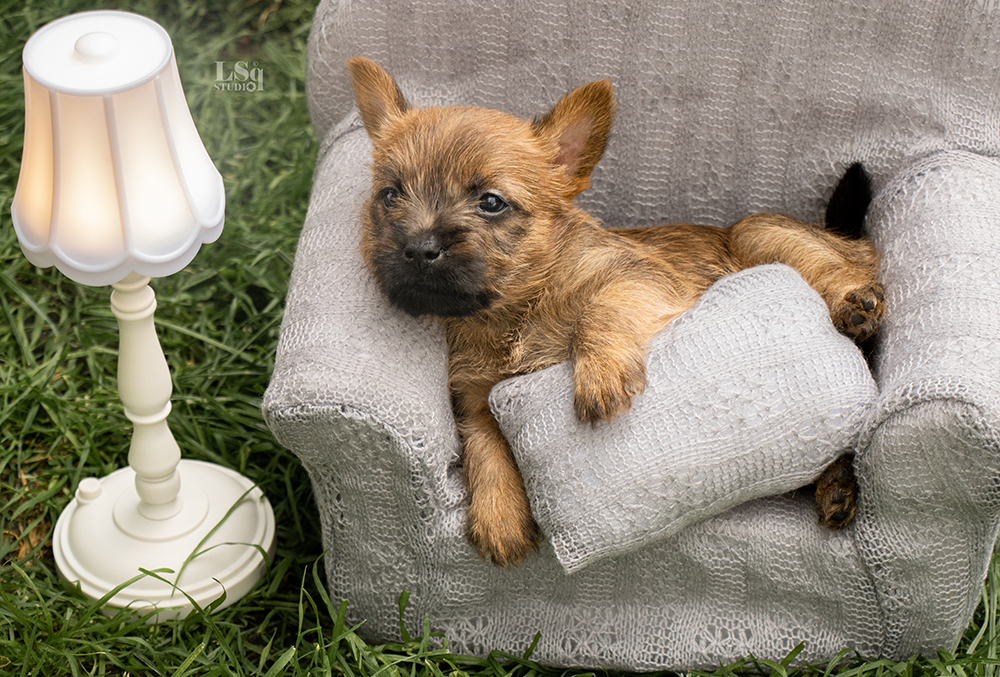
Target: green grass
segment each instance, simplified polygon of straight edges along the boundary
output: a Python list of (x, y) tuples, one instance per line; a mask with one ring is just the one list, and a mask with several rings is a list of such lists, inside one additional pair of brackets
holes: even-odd
[[(218, 0), (199, 2), (0, 1), (0, 361), (0, 675), (344, 675), (348, 677), (531, 677), (563, 674), (519, 657), (496, 654), (487, 659), (451, 655), (444, 638), (432, 635), (433, 617), (421, 628), (401, 629), (398, 644), (368, 647), (344, 622), (345, 604), (328, 600), (322, 575), (320, 531), (307, 477), (293, 456), (275, 443), (260, 417), (259, 406), (271, 369), (296, 240), (306, 209), (317, 143), (308, 124), (302, 79), (305, 44), (314, 3), (309, 0)], [(149, 626), (124, 613), (108, 617), (57, 576), (51, 552), (52, 527), (81, 477), (104, 475), (126, 464), (130, 430), (116, 392), (117, 327), (108, 303), (109, 289), (77, 286), (55, 271), (35, 269), (21, 254), (8, 216), (20, 162), (23, 110), (19, 54), (27, 37), (45, 22), (71, 12), (102, 7), (130, 9), (156, 18), (172, 34), (189, 102), (206, 146), (226, 179), (228, 208), (225, 233), (181, 273), (152, 282), (159, 300), (158, 329), (175, 384), (171, 426), (185, 456), (231, 466), (260, 484), (272, 502), (278, 526), (278, 551), (264, 582), (243, 600), (214, 614), (195, 613), (186, 620)], [(957, 651), (896, 663), (865, 660), (847, 651), (829, 664), (792, 669), (787, 666), (748, 659), (720, 668), (717, 674), (748, 674), (762, 671), (819, 675), (994, 674), (1000, 568), (994, 562), (978, 613)], [(264, 92), (215, 91), (215, 62), (256, 61), (264, 70)]]

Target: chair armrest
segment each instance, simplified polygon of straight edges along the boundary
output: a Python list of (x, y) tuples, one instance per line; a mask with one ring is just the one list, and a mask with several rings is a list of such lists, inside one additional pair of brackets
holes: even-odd
[(861, 492), (857, 536), (886, 613), (886, 653), (894, 656), (934, 650), (955, 641), (972, 615), (994, 546), (1000, 514), (1000, 195), (1000, 163), (996, 159), (950, 150), (918, 160), (895, 177), (877, 196), (867, 222), (882, 256), (882, 273), (888, 305), (873, 369), (882, 393), (856, 462)]

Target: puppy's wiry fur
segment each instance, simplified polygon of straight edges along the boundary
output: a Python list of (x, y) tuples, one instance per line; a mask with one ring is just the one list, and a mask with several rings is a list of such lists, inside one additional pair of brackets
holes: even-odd
[[(468, 536), (480, 553), (499, 565), (520, 564), (540, 538), (515, 460), (488, 407), (489, 390), (500, 380), (569, 360), (574, 364), (575, 412), (583, 422), (607, 421), (628, 409), (645, 384), (645, 352), (651, 337), (691, 305), (717, 279), (752, 265), (779, 262), (793, 266), (825, 298), (836, 328), (860, 341), (875, 331), (884, 310), (884, 294), (877, 278), (878, 255), (856, 223), (834, 223), (827, 231), (780, 214), (755, 214), (725, 229), (690, 224), (619, 230), (606, 228), (573, 204), (603, 153), (612, 124), (614, 101), (610, 81), (593, 82), (569, 93), (547, 114), (533, 122), (477, 107), (415, 108), (408, 103), (389, 74), (369, 59), (358, 57), (347, 62), (362, 120), (373, 143), (373, 189), (363, 215), (362, 255), (379, 287), (395, 306), (413, 315), (434, 315), (443, 321), (449, 348), (449, 386), (463, 447), (463, 467), (469, 495)], [(859, 167), (846, 175), (830, 204), (831, 219), (862, 220), (870, 195), (865, 193), (859, 216), (854, 193), (867, 191), (867, 177)], [(839, 527), (853, 515), (853, 507), (835, 503), (854, 500), (843, 491), (832, 499), (818, 496), (822, 523)]]

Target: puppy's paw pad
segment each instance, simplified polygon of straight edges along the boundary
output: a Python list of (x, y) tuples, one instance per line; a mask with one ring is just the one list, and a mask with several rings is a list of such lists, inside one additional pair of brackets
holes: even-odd
[(841, 529), (851, 524), (856, 516), (857, 487), (853, 467), (853, 457), (844, 455), (828, 467), (817, 480), (815, 496), (820, 526), (832, 529)]
[(833, 321), (839, 331), (859, 342), (869, 338), (877, 329), (883, 317), (886, 308), (884, 287), (876, 282), (849, 290), (845, 295), (833, 315)]

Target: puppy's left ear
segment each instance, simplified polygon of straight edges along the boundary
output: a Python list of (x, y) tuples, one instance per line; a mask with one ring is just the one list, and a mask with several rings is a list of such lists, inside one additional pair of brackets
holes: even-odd
[(556, 143), (559, 150), (553, 164), (562, 166), (571, 183), (574, 196), (588, 187), (590, 173), (603, 154), (613, 122), (615, 103), (611, 80), (601, 80), (582, 86), (566, 95), (543, 117), (532, 124), (537, 136)]
[(376, 140), (382, 137), (385, 129), (389, 123), (409, 109), (409, 105), (393, 78), (380, 66), (372, 60), (365, 57), (355, 57), (347, 60), (347, 66), (352, 82), (355, 100), (359, 108), (363, 124), (372, 140)]

